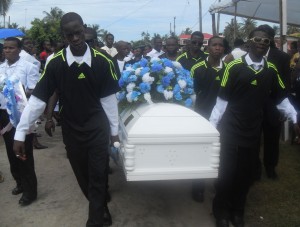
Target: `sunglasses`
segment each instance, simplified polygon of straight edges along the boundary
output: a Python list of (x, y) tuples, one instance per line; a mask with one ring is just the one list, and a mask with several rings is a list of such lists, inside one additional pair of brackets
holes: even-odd
[(197, 45), (202, 46), (203, 44), (203, 42), (193, 40), (193, 41), (190, 42), (194, 45)]
[(267, 45), (269, 45), (271, 41), (269, 38), (254, 37), (249, 40), (253, 41), (255, 43), (259, 43)]

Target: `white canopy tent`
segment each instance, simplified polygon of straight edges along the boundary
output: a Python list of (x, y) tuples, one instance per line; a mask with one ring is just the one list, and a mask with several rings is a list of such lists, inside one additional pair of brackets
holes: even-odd
[(231, 15), (235, 15), (235, 2), (236, 4), (236, 16), (244, 17), (276, 23), (280, 23), (280, 8), (282, 8), (284, 12), (282, 13), (286, 13), (287, 25), (300, 26), (300, 0), (222, 0), (221, 2), (211, 5), (210, 10), (210, 14), (217, 13)]
[[(214, 14), (218, 13), (237, 16), (266, 21), (280, 24), (280, 31), (282, 50), (287, 51), (286, 38), (287, 25), (300, 26), (300, 0), (224, 0), (211, 6), (209, 12), (213, 15), (213, 24), (214, 22)], [(213, 31), (215, 31), (215, 25), (213, 25)]]

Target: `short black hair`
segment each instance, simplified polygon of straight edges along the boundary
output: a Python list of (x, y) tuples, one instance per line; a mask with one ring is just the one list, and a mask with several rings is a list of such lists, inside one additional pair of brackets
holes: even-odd
[(94, 39), (97, 39), (97, 32), (95, 31), (96, 30), (91, 27), (86, 27), (85, 29), (85, 33), (90, 34), (92, 34)]
[(270, 38), (272, 38), (268, 32), (266, 31), (265, 27), (260, 26), (256, 28), (251, 31), (248, 37), (248, 39), (250, 39), (254, 37), (254, 33), (257, 32), (262, 32), (266, 33), (269, 37)]
[(80, 15), (74, 12), (71, 12), (64, 14), (61, 19), (60, 24), (61, 30), (63, 27), (63, 26), (72, 21), (79, 21), (82, 25), (84, 24), (82, 19)]
[(23, 46), (24, 42), (27, 40), (33, 41), (32, 40), (30, 37), (25, 37), (27, 36), (23, 37), (21, 41), (21, 45)]
[(268, 35), (270, 38), (274, 38), (275, 36), (275, 30), (270, 26), (266, 24), (264, 24), (257, 27), (260, 28), (264, 30)]
[(114, 35), (110, 33), (108, 33), (107, 35), (106, 33), (105, 39), (109, 38), (108, 37), (108, 36), (112, 36), (114, 39)]
[(21, 42), (18, 38), (14, 37), (9, 37), (4, 40), (5, 41), (13, 41), (17, 43), (17, 47), (20, 48), (22, 47), (22, 43)]
[(191, 34), (191, 39), (195, 36), (199, 36), (204, 38), (204, 37), (203, 33), (199, 31), (196, 31)]
[(218, 39), (219, 39), (223, 41), (224, 39), (222, 37), (218, 36), (212, 36), (208, 41), (208, 46), (210, 46), (211, 42), (213, 41), (211, 40)]

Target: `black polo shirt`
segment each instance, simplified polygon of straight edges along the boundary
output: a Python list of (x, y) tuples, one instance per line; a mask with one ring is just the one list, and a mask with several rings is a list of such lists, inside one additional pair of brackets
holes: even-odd
[(209, 63), (205, 60), (194, 65), (191, 70), (191, 75), (194, 79), (194, 90), (196, 95), (195, 110), (197, 112), (207, 119), (209, 119), (212, 110), (216, 103), (216, 100), (221, 83), (223, 75), (225, 69), (225, 65), (223, 62), (223, 67), (219, 69), (211, 67)]
[(270, 96), (276, 100), (276, 104), (278, 104), (286, 97), (286, 93), (284, 85), (278, 74), (276, 67), (271, 63), (265, 61), (263, 68), (257, 71), (248, 66), (243, 55), (242, 59), (238, 59), (228, 64), (225, 70), (218, 96), (228, 102), (228, 104), (219, 126), (221, 137), (221, 142), (231, 143), (246, 147), (257, 146), (259, 142), (262, 118), (263, 114), (263, 107), (268, 97)]
[(79, 64), (74, 62), (69, 66), (66, 59), (66, 50), (64, 49), (56, 54), (47, 66), (41, 78), (32, 94), (46, 103), (56, 89), (58, 90), (60, 104), (62, 105), (61, 111), (62, 121), (62, 129), (64, 137), (73, 139), (79, 142), (87, 142), (91, 143), (96, 142), (102, 139), (108, 140), (110, 127), (107, 117), (100, 103), (100, 99), (116, 93), (119, 89), (117, 76), (113, 62), (103, 54), (94, 49), (91, 49), (91, 67), (85, 63)]
[(209, 54), (202, 52), (204, 51), (200, 51), (198, 56), (196, 58), (191, 56), (189, 52), (186, 52), (182, 54), (177, 57), (176, 61), (180, 63), (185, 69), (189, 70), (197, 63), (205, 59), (208, 55)]

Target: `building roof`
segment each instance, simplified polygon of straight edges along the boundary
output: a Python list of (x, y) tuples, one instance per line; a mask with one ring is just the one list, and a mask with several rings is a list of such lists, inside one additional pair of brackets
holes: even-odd
[[(190, 39), (191, 37), (191, 35), (189, 34), (183, 34), (179, 36), (179, 39)], [(203, 33), (204, 37), (205, 40), (206, 38), (206, 40), (211, 38), (213, 35), (208, 33)]]

